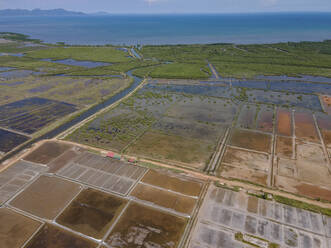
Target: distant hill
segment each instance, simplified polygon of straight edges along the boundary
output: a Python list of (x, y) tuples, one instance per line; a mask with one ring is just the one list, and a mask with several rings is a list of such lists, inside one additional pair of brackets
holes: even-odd
[(0, 10), (0, 16), (80, 16), (87, 15), (86, 13), (80, 12), (69, 11), (62, 9), (55, 9), (47, 10), (35, 9), (31, 10), (21, 9), (3, 9), (5, 10)]

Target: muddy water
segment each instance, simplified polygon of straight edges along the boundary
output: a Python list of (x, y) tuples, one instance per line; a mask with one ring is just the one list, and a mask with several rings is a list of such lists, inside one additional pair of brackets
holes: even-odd
[(256, 110), (257, 112), (256, 106), (248, 105), (243, 107), (239, 116), (238, 121), (238, 126), (242, 128), (251, 129), (255, 129), (255, 124)]
[(257, 129), (261, 131), (272, 133), (273, 131), (273, 114), (274, 116), (273, 110), (261, 110), (258, 116), (257, 121)]
[(270, 152), (271, 146), (271, 137), (270, 135), (254, 132), (237, 129), (233, 132), (230, 143), (235, 146), (258, 151), (266, 152)]
[(0, 152), (8, 153), (6, 152), (8, 152), (17, 146), (25, 142), (30, 139), (28, 137), (5, 130), (4, 130), (0, 128)]
[(102, 192), (90, 189), (87, 189), (80, 194), (60, 216), (56, 221), (61, 224), (86, 235), (91, 236), (98, 239), (102, 239), (105, 234), (117, 216), (123, 208), (127, 201), (123, 199), (113, 196), (107, 194)]
[(177, 247), (186, 225), (187, 220), (184, 218), (177, 217), (151, 208), (140, 205), (136, 203), (131, 203), (121, 218), (105, 241), (108, 244), (112, 247), (160, 247), (173, 248)]
[(79, 237), (71, 233), (49, 224), (45, 224), (45, 225), (33, 238), (26, 246), (25, 248), (82, 248), (93, 248), (97, 247), (97, 244), (85, 239)]

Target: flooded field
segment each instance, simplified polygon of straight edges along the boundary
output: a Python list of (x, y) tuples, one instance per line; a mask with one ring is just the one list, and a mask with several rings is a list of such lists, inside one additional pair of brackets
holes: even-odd
[(201, 210), (200, 210), (197, 223), (193, 231), (188, 247), (222, 247), (226, 248), (239, 247), (252, 247), (246, 244), (250, 244), (254, 247), (296, 247), (303, 248), (314, 247), (324, 248), (328, 247), (328, 239), (324, 227), (325, 221), (328, 217), (315, 213), (281, 204), (246, 195), (244, 192), (236, 192), (211, 186), (208, 191), (207, 195)]
[(30, 183), (35, 179), (42, 173), (47, 171), (47, 167), (42, 166), (31, 163), (24, 161), (19, 161), (12, 165), (12, 166), (1, 172), (0, 181), (0, 205), (6, 202), (12, 197), (23, 187)]
[[(0, 232), (6, 236), (0, 240), (0, 244), (6, 248), (64, 247), (72, 248), (79, 247), (169, 247), (248, 247), (239, 236), (238, 232), (251, 242), (265, 243), (265, 248), (272, 244), (277, 244), (281, 247), (316, 248), (327, 248), (331, 218), (274, 202), (247, 195), (244, 190), (237, 192), (216, 187), (199, 177), (195, 178), (183, 173), (143, 168), (123, 161), (102, 156), (74, 146), (67, 147), (60, 142), (49, 142), (29, 154), (36, 159), (43, 158), (44, 165), (39, 165), (23, 160), (0, 173), (0, 196), (12, 188), (12, 193), (7, 195), (6, 204), (0, 208)], [(317, 196), (327, 200), (331, 192), (327, 190), (328, 180), (327, 168), (320, 165), (326, 163), (321, 145), (296, 139), (296, 157), (298, 162), (293, 165), (292, 175), (290, 168), (293, 158), (289, 158), (286, 147), (290, 146), (286, 140), (281, 141), (282, 153), (277, 154), (275, 186), (307, 196)], [(262, 185), (269, 185), (271, 162), (270, 154), (233, 147), (228, 145), (221, 166), (220, 176), (245, 180)], [(318, 180), (320, 185), (311, 185), (308, 180)], [(285, 136), (278, 136), (276, 140), (291, 139)], [(50, 157), (49, 150), (55, 151)], [(304, 240), (308, 245), (303, 245)]]
[(59, 223), (74, 230), (97, 239), (101, 239), (103, 237), (125, 205), (127, 201), (120, 198), (103, 193), (102, 192), (90, 189), (87, 189), (80, 193), (77, 197), (55, 221)]
[(72, 59), (57, 60), (47, 59), (43, 59), (43, 61), (46, 61), (61, 64), (73, 66), (78, 66), (88, 68), (94, 68), (103, 66), (107, 66), (111, 64), (107, 63), (100, 62), (88, 61), (80, 61)]
[(319, 139), (312, 114), (303, 112), (298, 112), (296, 111), (294, 115), (295, 121), (295, 134), (297, 138), (309, 141), (314, 142), (320, 143), (320, 139)]
[(10, 151), (17, 146), (29, 140), (29, 137), (16, 133), (5, 130), (0, 128), (0, 152), (6, 153)]
[(121, 219), (115, 226), (110, 234), (106, 239), (105, 242), (112, 247), (124, 247), (147, 246), (152, 245), (160, 247), (165, 247), (174, 248), (178, 246), (187, 221), (185, 218), (178, 217), (135, 203), (130, 203), (129, 207), (125, 211)]
[(318, 128), (319, 128), (324, 142), (327, 147), (331, 147), (331, 118), (329, 115), (323, 114), (317, 114), (317, 122)]
[(77, 158), (70, 162), (68, 161), (66, 165), (55, 174), (71, 179), (111, 192), (123, 195), (126, 195), (139, 178), (145, 173), (146, 169), (123, 162), (116, 159), (105, 158), (91, 153), (85, 152), (76, 157)]
[(32, 75), (39, 75), (42, 73), (29, 70), (9, 70), (11, 71), (6, 71), (0, 72), (0, 78), (2, 78), (4, 80), (10, 80), (19, 78), (23, 78)]
[(48, 124), (77, 110), (76, 106), (62, 102), (55, 101), (42, 98), (30, 98), (0, 106), (0, 126), (11, 129), (28, 134), (32, 134), (36, 132), (41, 129)]
[(81, 189), (79, 185), (68, 181), (53, 177), (46, 176), (42, 176), (37, 180), (30, 185), (27, 189), (17, 196), (14, 200), (10, 202), (11, 205), (19, 209), (21, 209), (37, 216), (51, 220), (55, 218), (61, 211), (75, 196)]
[(257, 116), (257, 130), (265, 132), (273, 133), (274, 119), (274, 110), (272, 107), (268, 106), (264, 106), (263, 108), (262, 106)]
[(43, 227), (32, 239), (24, 248), (43, 248), (50, 247), (73, 248), (82, 248), (80, 247), (89, 248), (96, 248), (97, 244), (93, 242), (73, 234), (72, 233), (59, 228), (55, 226), (46, 223)]
[(232, 134), (231, 139), (229, 144), (235, 146), (247, 149), (255, 150), (257, 151), (266, 152), (270, 153), (271, 145), (271, 136), (263, 133), (249, 131), (245, 130), (235, 129)]

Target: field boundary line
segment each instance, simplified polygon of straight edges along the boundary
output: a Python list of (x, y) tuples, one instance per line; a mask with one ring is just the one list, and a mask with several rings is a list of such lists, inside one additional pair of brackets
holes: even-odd
[(95, 118), (99, 115), (100, 115), (111, 109), (116, 107), (118, 105), (123, 101), (131, 96), (140, 89), (147, 83), (147, 80), (145, 78), (135, 89), (125, 96), (112, 104), (104, 108), (92, 115), (85, 119), (68, 129), (61, 133), (54, 138), (59, 139), (63, 139), (75, 131), (79, 128)]

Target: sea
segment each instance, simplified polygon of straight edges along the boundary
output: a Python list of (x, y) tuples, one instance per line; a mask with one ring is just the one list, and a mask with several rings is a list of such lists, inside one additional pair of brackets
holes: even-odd
[(15, 32), (29, 35), (33, 38), (40, 39), (48, 43), (64, 42), (68, 44), (99, 45), (109, 44), (120, 45), (135, 45), (192, 44), (225, 43), (243, 44), (309, 41), (322, 41), (331, 38), (331, 13), (260, 13), (258, 14), (190, 14), (156, 15), (131, 15), (87, 16), (70, 16), (62, 17), (36, 16), (30, 17), (16, 16), (8, 17), (0, 16), (0, 32)]

